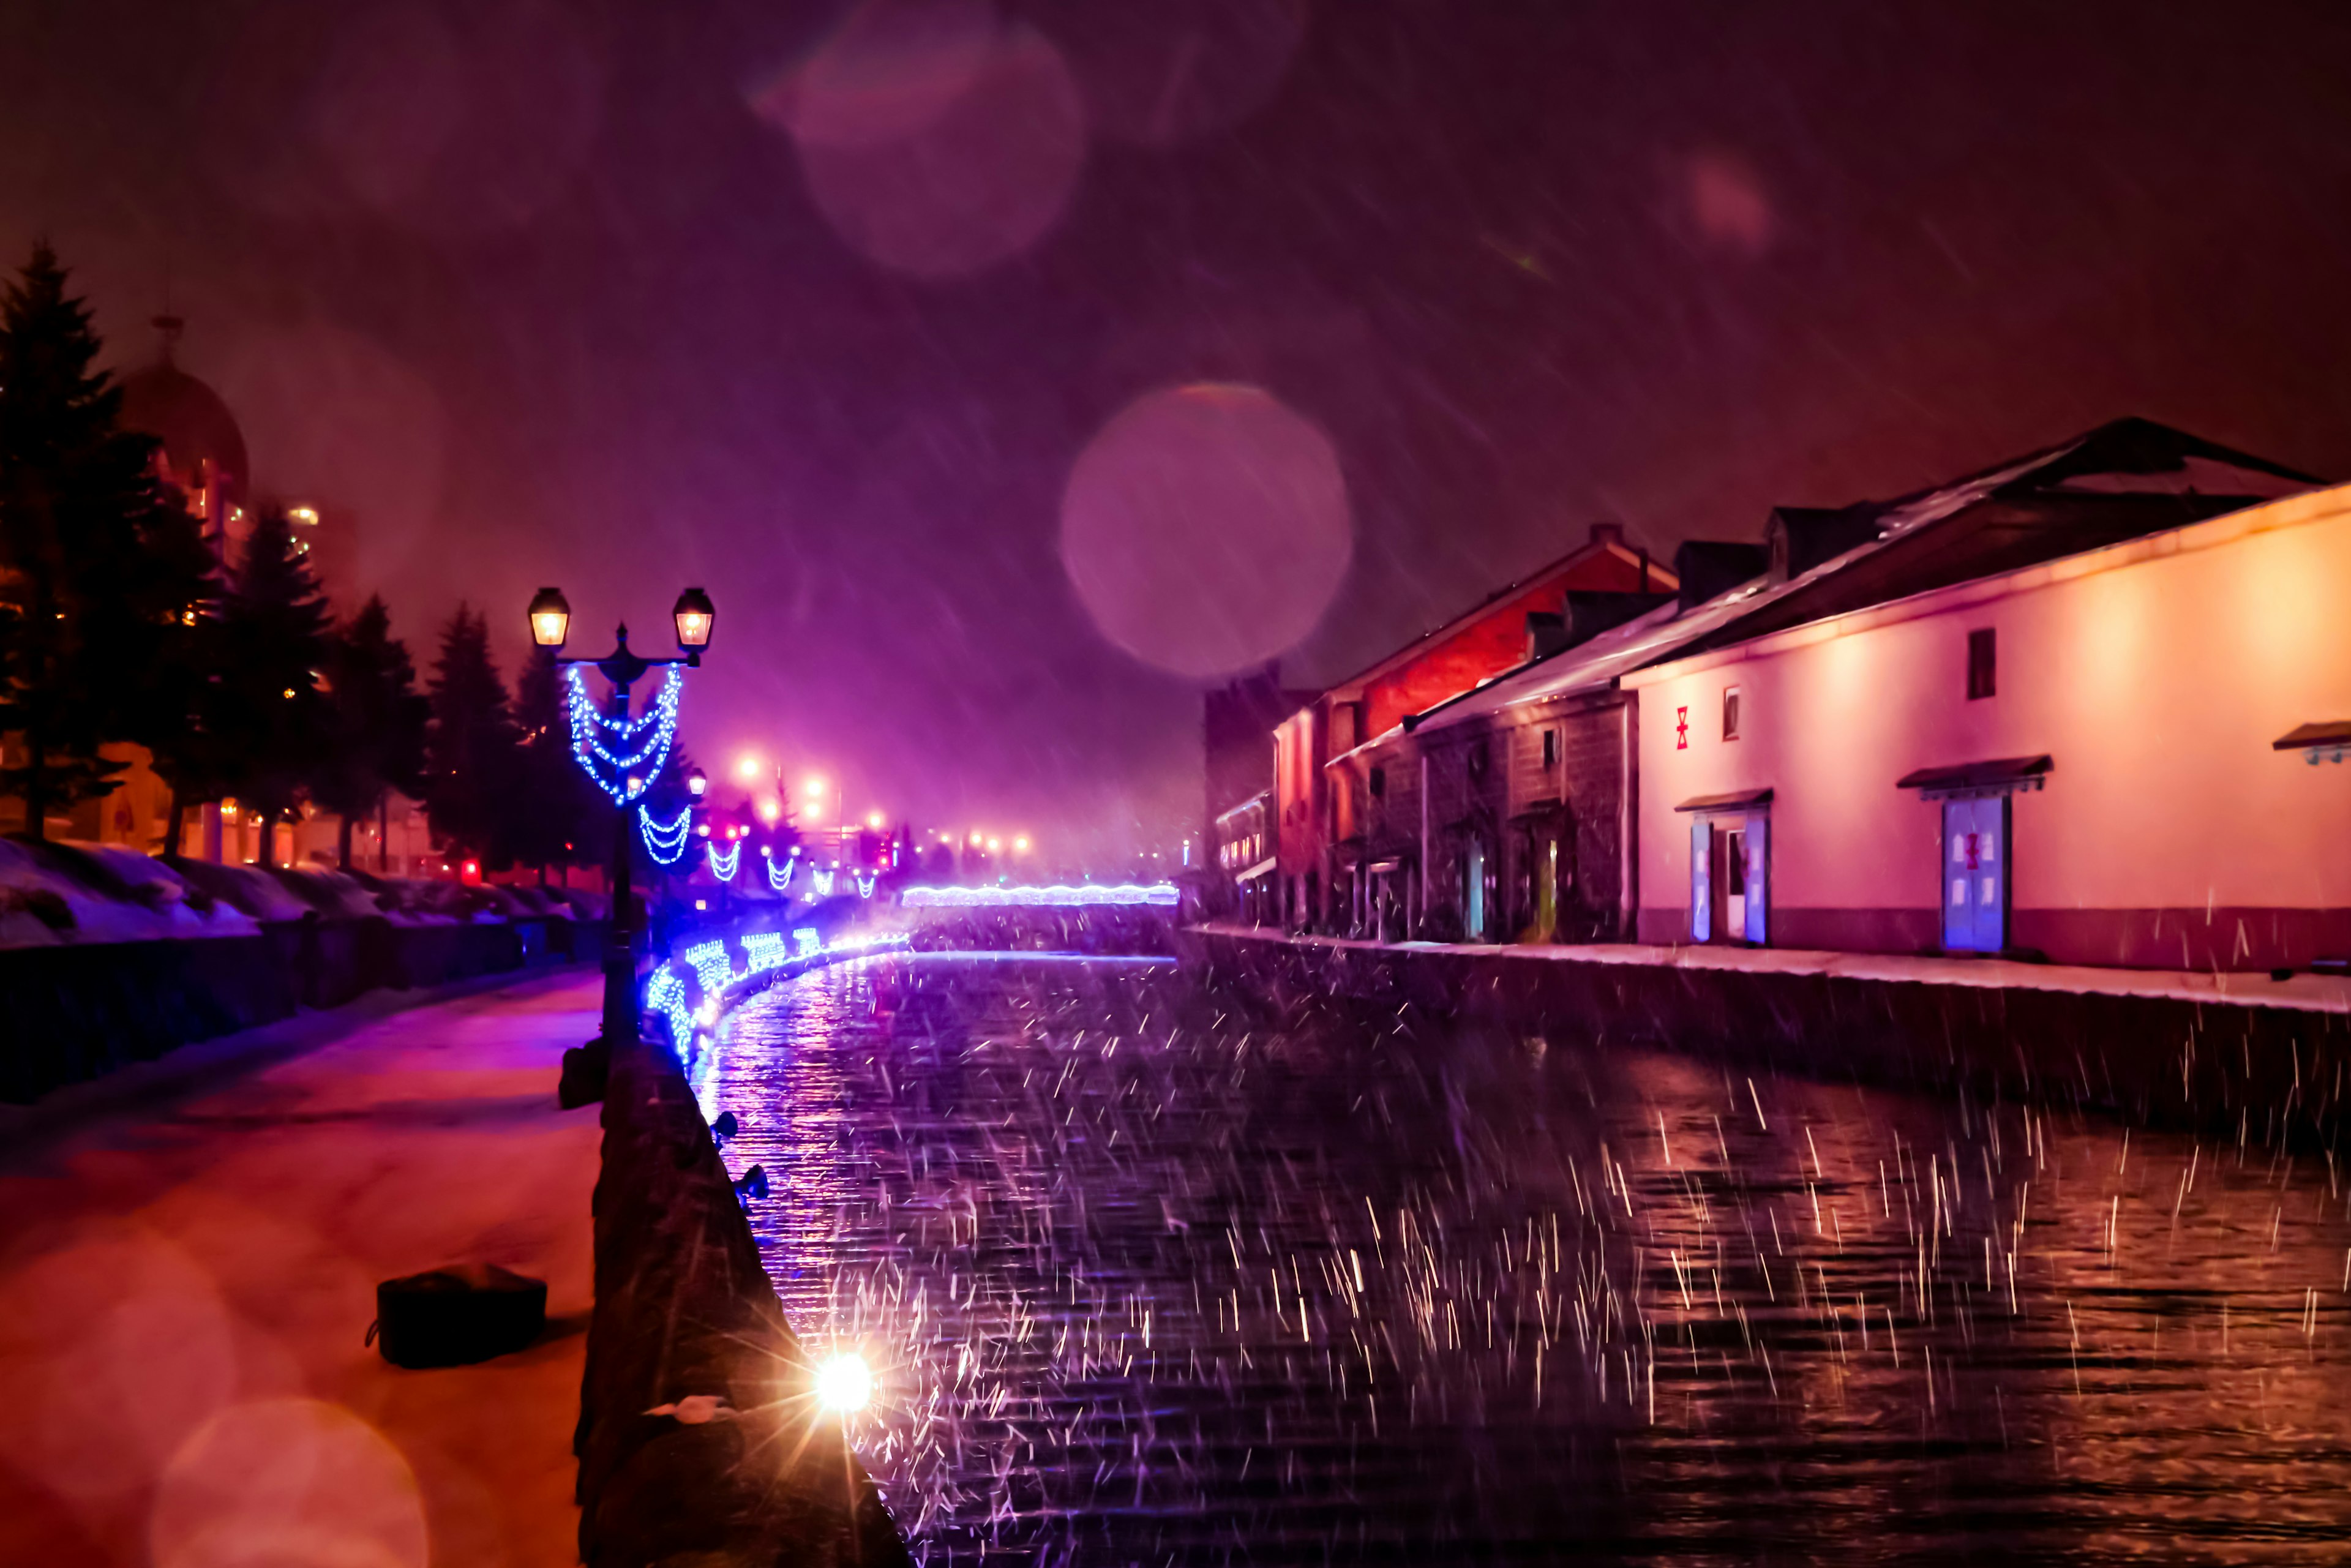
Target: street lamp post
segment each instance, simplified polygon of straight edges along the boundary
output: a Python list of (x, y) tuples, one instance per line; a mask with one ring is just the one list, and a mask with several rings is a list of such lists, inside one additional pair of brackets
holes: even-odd
[[(633, 917), (628, 791), (624, 790), (617, 817), (611, 853), (609, 933), (603, 958), (602, 1039), (607, 1045), (638, 1040), (639, 1015), (635, 981), (635, 940), (639, 933)], [(673, 621), (681, 654), (647, 659), (630, 649), (625, 623), (617, 629), (615, 651), (601, 658), (558, 656), (558, 665), (590, 664), (610, 683), (609, 719), (625, 726), (630, 716), (630, 687), (653, 669), (674, 665), (698, 668), (715, 623), (715, 609), (707, 594), (699, 587), (684, 590), (673, 607)], [(569, 608), (559, 589), (542, 588), (532, 601), (528, 616), (536, 645), (559, 650), (567, 641)]]

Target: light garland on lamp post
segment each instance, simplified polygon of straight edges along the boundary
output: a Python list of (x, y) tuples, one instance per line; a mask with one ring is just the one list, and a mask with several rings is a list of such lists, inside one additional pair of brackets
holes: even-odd
[[(674, 743), (684, 685), (683, 670), (673, 664), (650, 710), (630, 720), (599, 714), (577, 663), (565, 668), (566, 698), (573, 756), (584, 773), (617, 804), (627, 807), (644, 795), (661, 773)], [(625, 747), (650, 731), (650, 737), (633, 750), (618, 754), (604, 743), (607, 736)]]
[(692, 807), (681, 807), (675, 818), (669, 823), (656, 822), (647, 807), (640, 804), (636, 813), (641, 834), (649, 857), (664, 868), (676, 865), (684, 856), (691, 835)]
[[(567, 642), (570, 610), (559, 589), (542, 588), (530, 602), (527, 615), (535, 646), (549, 650), (564, 671), (566, 703), (573, 755), (584, 773), (617, 805), (611, 875), (610, 936), (604, 955), (603, 1043), (634, 1042), (639, 1037), (630, 838), (632, 823), (657, 863), (672, 864), (684, 854), (690, 809), (670, 823), (656, 823), (641, 803), (666, 766), (675, 737), (685, 668), (698, 667), (715, 626), (715, 606), (702, 588), (687, 588), (676, 600), (671, 611), (679, 654), (649, 659), (630, 650), (625, 624), (617, 631), (615, 651), (601, 659), (564, 658), (558, 653)], [(632, 716), (629, 705), (631, 686), (658, 667), (667, 667), (662, 687), (644, 713)], [(593, 664), (612, 688), (608, 711), (600, 711), (587, 688), (580, 666)]]
[(738, 841), (722, 852), (716, 841), (705, 844), (707, 863), (714, 877), (721, 883), (732, 882), (738, 870), (742, 847)]

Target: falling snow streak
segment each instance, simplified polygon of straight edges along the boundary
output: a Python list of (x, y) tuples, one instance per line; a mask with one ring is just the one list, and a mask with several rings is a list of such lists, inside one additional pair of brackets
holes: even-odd
[(744, 1123), (726, 1156), (783, 1176), (752, 1218), (785, 1307), (812, 1344), (859, 1348), (881, 1371), (857, 1442), (929, 1563), (1912, 1559), (1922, 1553), (2230, 1560), (2303, 1559), (2351, 1527), (2351, 1460), (2340, 1416), (2351, 1343), (2351, 1187), (2327, 1155), (2160, 1137), (2022, 1108), (1879, 1093), (1722, 1070), (1666, 1052), (1567, 1050), (1400, 1017), (1311, 1011), (1277, 1019), (1146, 964), (887, 958), (816, 975), (746, 1004), (698, 1067), (703, 1103)]

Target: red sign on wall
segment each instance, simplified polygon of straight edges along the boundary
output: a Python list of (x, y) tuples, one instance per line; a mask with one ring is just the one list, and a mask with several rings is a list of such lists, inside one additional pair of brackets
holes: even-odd
[(1687, 750), (1688, 729), (1687, 708), (1685, 705), (1677, 708), (1677, 750)]

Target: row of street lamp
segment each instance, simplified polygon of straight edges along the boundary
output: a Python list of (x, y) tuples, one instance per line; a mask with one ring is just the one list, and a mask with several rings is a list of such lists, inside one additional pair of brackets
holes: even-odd
[[(637, 936), (631, 883), (632, 814), (617, 812), (610, 874), (611, 891), (610, 935), (604, 956), (603, 1029), (607, 1041), (632, 1041), (638, 1038), (634, 941)], [(703, 588), (688, 587), (677, 598), (671, 612), (679, 654), (647, 659), (630, 649), (625, 623), (617, 629), (615, 650), (601, 658), (557, 656), (558, 664), (592, 664), (611, 685), (610, 718), (628, 720), (631, 685), (655, 668), (673, 665), (698, 668), (715, 630), (716, 606)], [(553, 651), (563, 649), (568, 640), (571, 609), (559, 588), (544, 587), (531, 600), (527, 615), (535, 645)], [(709, 789), (709, 778), (699, 767), (689, 769), (684, 779), (690, 794), (699, 802)], [(1006, 841), (974, 829), (968, 839), (969, 846), (999, 855)], [(829, 789), (823, 779), (810, 779), (804, 788), (813, 809)], [(747, 756), (738, 761), (737, 771), (757, 778), (758, 758)], [(1031, 846), (1027, 835), (1014, 835), (1010, 841), (1014, 854), (1026, 854)], [(865, 821), (869, 829), (880, 831), (883, 814), (874, 811)], [(937, 837), (944, 843), (958, 843), (955, 835), (942, 831)], [(762, 812), (770, 822), (781, 815), (779, 801), (774, 813)], [(835, 833), (842, 831), (837, 799)]]

